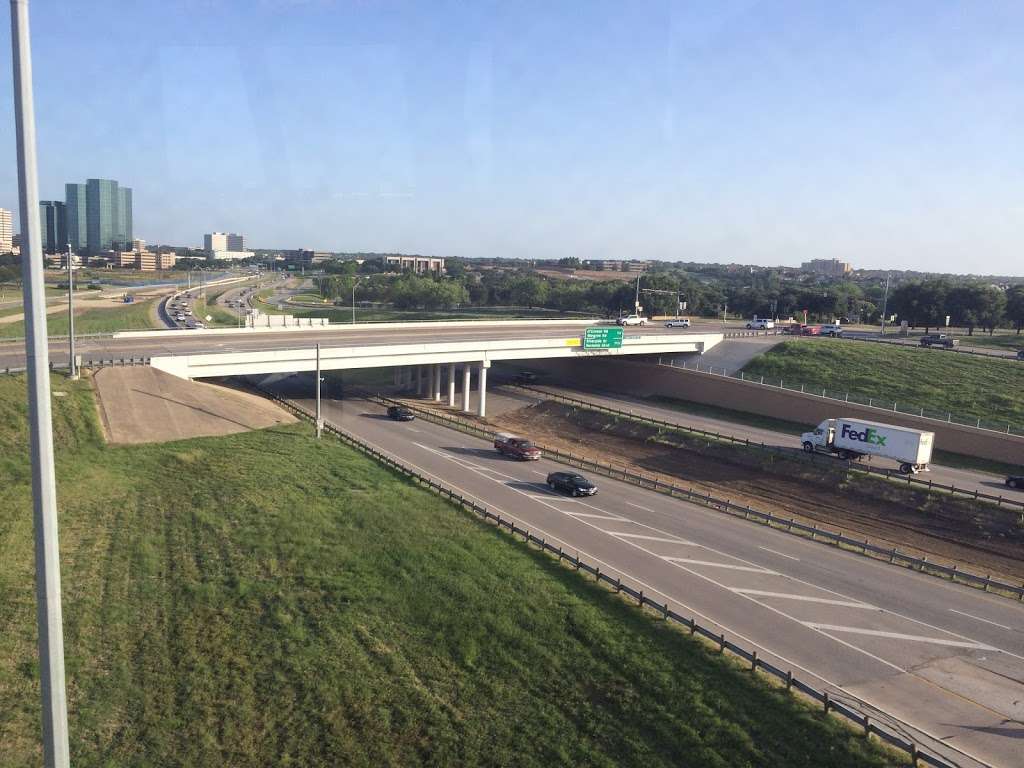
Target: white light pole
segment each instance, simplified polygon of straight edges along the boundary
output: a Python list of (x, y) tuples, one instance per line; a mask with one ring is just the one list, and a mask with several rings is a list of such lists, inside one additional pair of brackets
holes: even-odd
[(76, 360), (73, 299), (73, 293), (74, 289), (73, 280), (72, 253), (70, 243), (67, 247), (68, 289), (69, 349), (69, 375), (72, 380), (77, 380), (79, 376)]
[(887, 300), (890, 284), (890, 279), (891, 275), (887, 274), (883, 299), (883, 305), (881, 321), (881, 328), (880, 335), (884, 336), (885, 334), (886, 317), (887, 309)]
[(316, 344), (316, 382), (315, 386), (316, 394), (316, 438), (320, 439), (323, 429), (323, 423), (321, 407), (321, 381), (320, 358), (320, 343)]
[(356, 323), (355, 293), (358, 282), (356, 278), (353, 278), (353, 281), (351, 295), (351, 309), (352, 319), (351, 321), (353, 325)]
[(11, 0), (11, 20), (15, 118), (22, 253), (23, 291), (27, 371), (36, 579), (37, 612), (44, 765), (48, 768), (68, 768), (69, 758), (57, 514), (48, 348), (43, 266), (41, 249), (36, 148), (28, 8), (28, 0)]

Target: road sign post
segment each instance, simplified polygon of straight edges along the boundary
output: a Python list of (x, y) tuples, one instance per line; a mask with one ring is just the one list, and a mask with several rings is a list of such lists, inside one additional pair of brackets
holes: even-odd
[(613, 328), (589, 328), (585, 330), (583, 341), (583, 349), (604, 349), (621, 348), (623, 343), (623, 328), (619, 327)]

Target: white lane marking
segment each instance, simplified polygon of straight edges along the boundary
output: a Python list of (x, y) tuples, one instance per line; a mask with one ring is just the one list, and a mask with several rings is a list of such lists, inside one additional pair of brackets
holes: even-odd
[(417, 429), (412, 427), (407, 427), (408, 430), (415, 433), (422, 433), (422, 430)]
[(549, 499), (556, 500), (559, 502), (570, 503), (574, 503), (578, 504), (583, 502), (577, 499), (566, 498), (552, 493), (550, 494), (528, 494), (528, 498), (539, 500), (545, 500)]
[(559, 510), (565, 514), (574, 518), (587, 518), (603, 520), (608, 520), (620, 522), (627, 522), (626, 518), (614, 516), (593, 514), (593, 513), (570, 512), (570, 511)]
[(742, 565), (736, 565), (717, 562), (686, 558), (670, 557), (664, 556), (661, 558), (674, 564), (681, 563), (722, 568), (741, 571), (759, 573), (767, 575), (780, 575), (777, 572), (762, 568)]
[(546, 473), (536, 470), (532, 470), (533, 473), (540, 476), (546, 477), (547, 475)]
[(750, 595), (764, 597), (771, 597), (841, 606), (874, 610), (881, 610), (869, 604), (855, 601), (837, 600), (787, 593), (753, 589), (739, 588), (732, 589), (732, 591), (746, 595)]
[(810, 622), (801, 622), (806, 626), (825, 633), (836, 632), (865, 635), (890, 639), (913, 641), (955, 647), (990, 651), (999, 650), (991, 646), (975, 642), (970, 642), (925, 636), (891, 632), (864, 628), (825, 624)]
[(624, 502), (629, 506), (648, 512), (654, 513), (656, 511), (644, 506), (626, 501), (628, 502)]
[(970, 618), (1005, 629), (1012, 631), (1011, 627), (1001, 624), (964, 612), (950, 608), (950, 611), (966, 617)]
[(799, 558), (773, 550), (763, 546), (758, 546), (758, 548), (764, 551), (792, 560), (799, 562)]
[(689, 546), (702, 546), (691, 541), (672, 537), (661, 537), (641, 534), (607, 531), (604, 532), (616, 537), (623, 538), (630, 538), (658, 542), (674, 543)]

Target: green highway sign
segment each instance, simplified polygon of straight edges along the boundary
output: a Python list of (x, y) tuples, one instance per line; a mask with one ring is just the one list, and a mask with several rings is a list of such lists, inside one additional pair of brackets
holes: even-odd
[(613, 328), (590, 328), (586, 329), (583, 341), (583, 349), (603, 349), (618, 348), (622, 347), (623, 341), (623, 328), (619, 327)]

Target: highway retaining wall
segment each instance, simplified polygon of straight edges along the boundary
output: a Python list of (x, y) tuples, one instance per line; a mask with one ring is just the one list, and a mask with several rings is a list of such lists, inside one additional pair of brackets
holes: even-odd
[(643, 397), (657, 396), (674, 398), (796, 422), (812, 426), (827, 418), (844, 416), (884, 422), (935, 432), (937, 447), (942, 450), (1018, 465), (1024, 464), (1024, 437), (1000, 433), (898, 413), (882, 412), (878, 409), (854, 404), (842, 404), (810, 394), (766, 387), (755, 383), (709, 373), (618, 359), (586, 360), (551, 360), (531, 362), (531, 367), (548, 372), (575, 385), (621, 392)]

